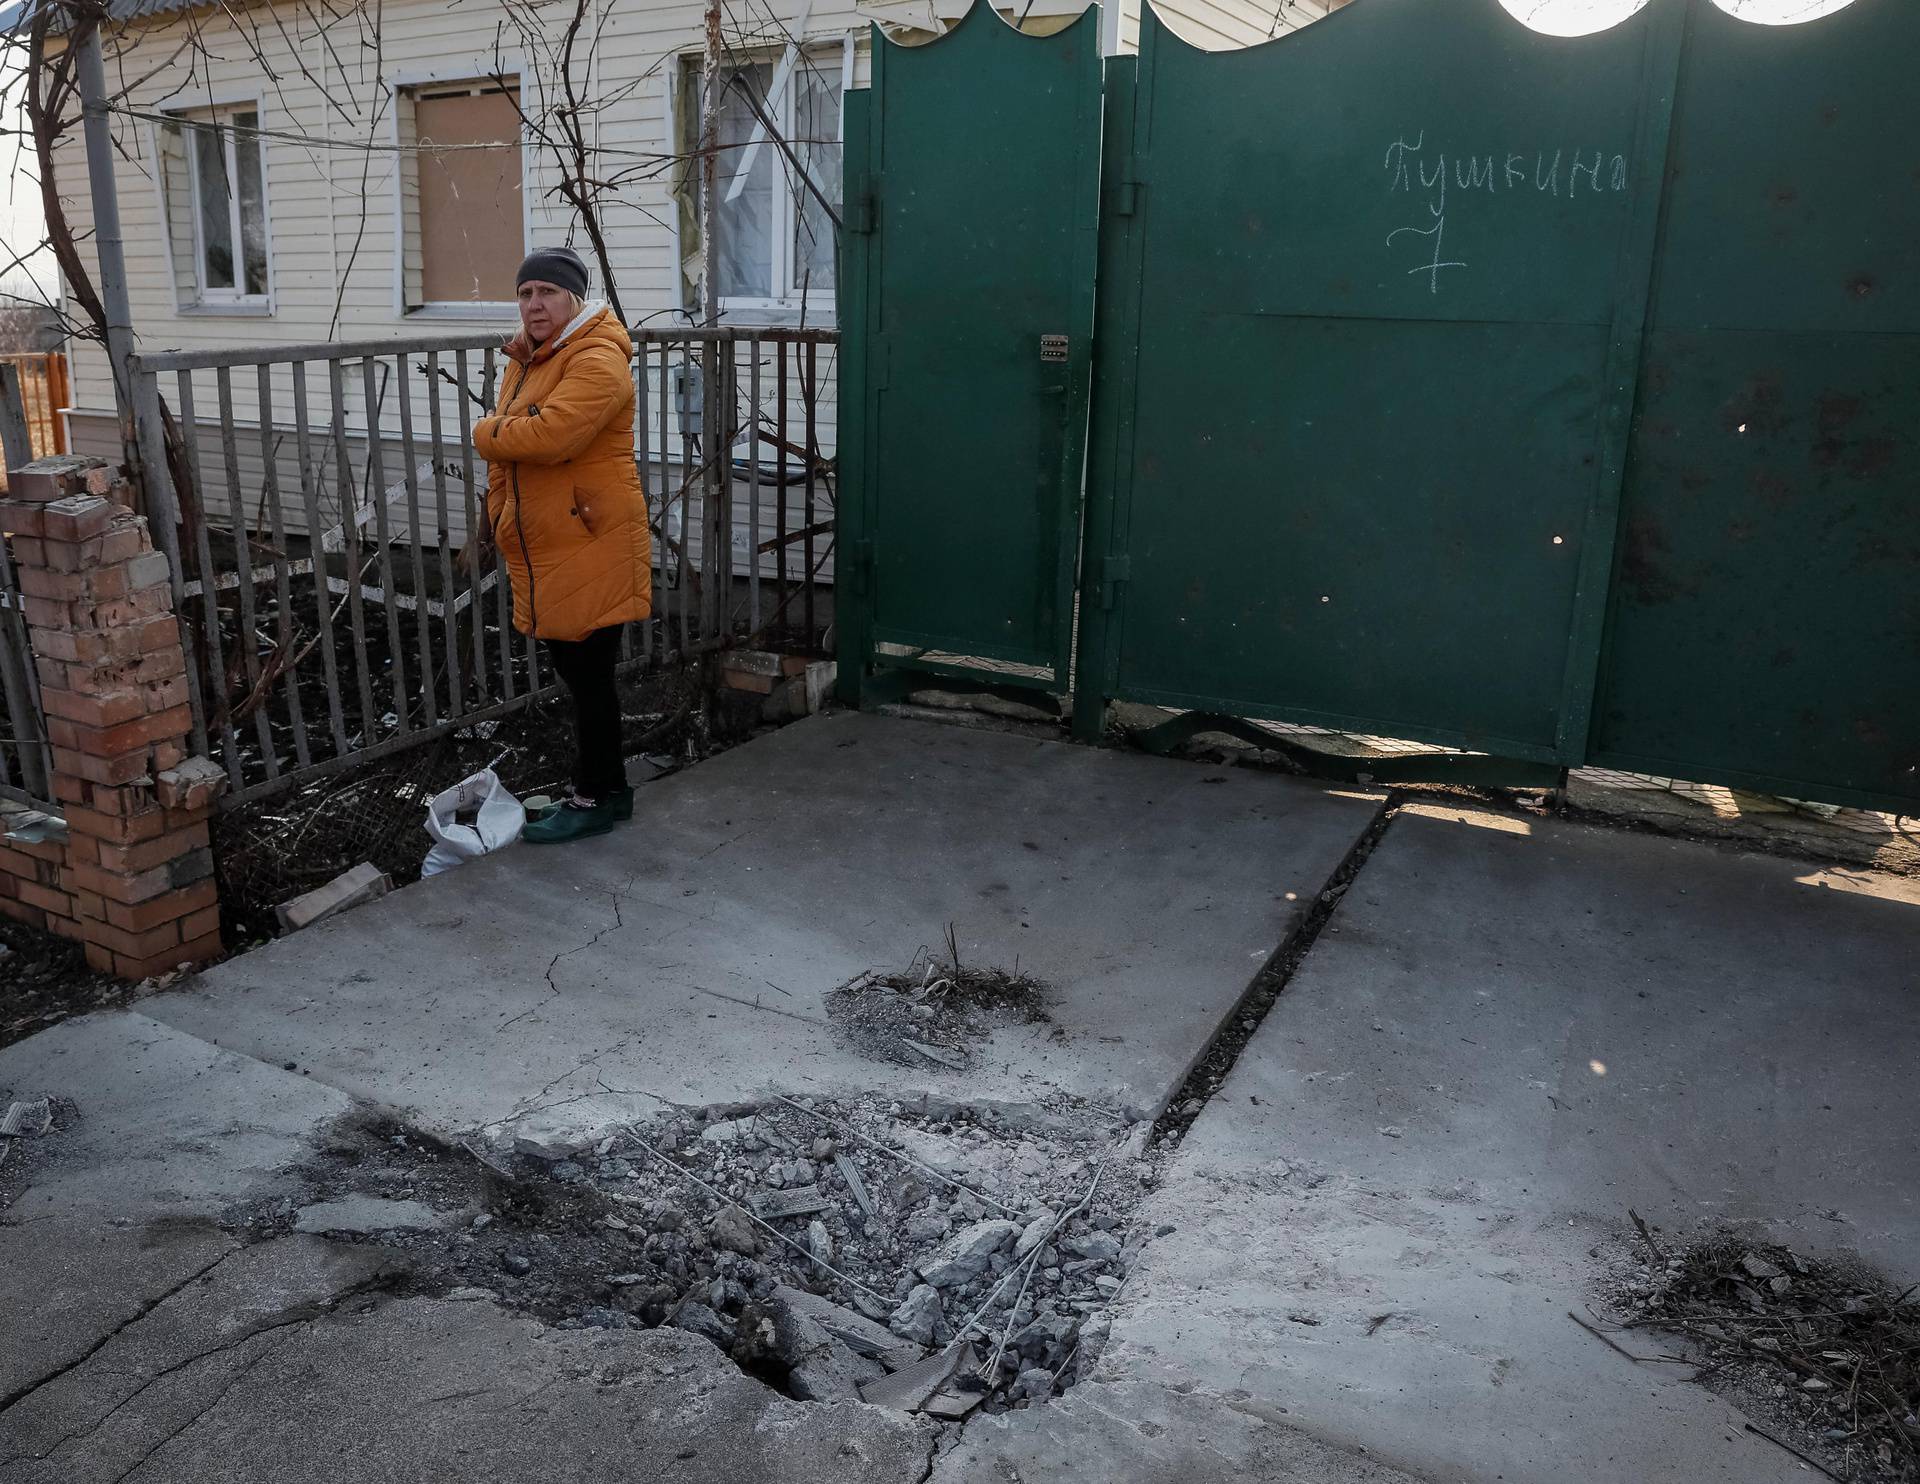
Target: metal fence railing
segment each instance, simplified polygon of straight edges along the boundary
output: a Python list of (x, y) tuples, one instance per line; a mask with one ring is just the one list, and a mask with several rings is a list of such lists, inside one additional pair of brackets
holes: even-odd
[[(178, 515), (177, 601), (194, 654), (196, 743), (228, 771), (232, 805), (495, 718), (551, 691), (555, 678), (536, 647), (513, 629), (505, 569), (463, 571), (456, 557), (483, 518), (485, 470), (472, 448), (472, 424), (491, 409), (505, 365), (496, 337), (461, 337), (157, 354), (138, 359), (139, 398), (168, 429), (162, 481), (148, 468), (149, 501)], [(836, 336), (830, 331), (720, 328), (637, 331), (635, 438), (653, 532), (654, 617), (622, 635), (626, 668), (667, 667), (745, 638), (810, 647), (830, 620), (834, 474), (830, 445)]]
[[(6, 377), (10, 387), (9, 396), (22, 423), (29, 458), (40, 458), (70, 452), (64, 414), (71, 402), (67, 356), (58, 352), (41, 353), (0, 355), (0, 377)], [(0, 493), (6, 489), (6, 478), (4, 469), (0, 469)]]
[[(12, 534), (0, 528), (0, 704), (0, 796), (45, 808), (51, 795), (50, 758), (37, 675), (30, 652), (10, 544)], [(60, 357), (0, 357), (0, 468), (23, 465), (39, 455), (61, 451), (51, 440), (61, 423), (53, 412), (65, 402), (46, 399), (46, 364)], [(40, 401), (30, 390), (32, 364), (40, 363)], [(48, 414), (36, 423), (37, 406), (48, 408)]]

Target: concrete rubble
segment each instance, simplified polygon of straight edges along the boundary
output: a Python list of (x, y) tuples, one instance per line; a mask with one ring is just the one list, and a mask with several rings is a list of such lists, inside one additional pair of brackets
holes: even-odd
[[(873, 1399), (946, 1416), (1038, 1405), (1085, 1374), (1099, 1358), (1100, 1319), (1148, 1236), (1131, 1231), (1130, 1210), (1156, 1183), (1151, 1161), (1123, 1157), (1133, 1126), (1073, 1102), (980, 1107), (931, 1098), (902, 1102), (777, 1098), (750, 1108), (728, 1106), (631, 1125), (592, 1142), (497, 1133), (491, 1162), (517, 1162), (531, 1178), (554, 1178), (600, 1206), (620, 1272), (591, 1284), (558, 1322), (599, 1328), (670, 1326), (700, 1335), (750, 1372), (776, 1375), (794, 1396), (823, 1401)], [(540, 1282), (537, 1265), (525, 1250), (504, 1253), (510, 1276)], [(977, 1358), (960, 1373), (936, 1363), (970, 1346)], [(485, 1261), (457, 1276), (486, 1279)]]

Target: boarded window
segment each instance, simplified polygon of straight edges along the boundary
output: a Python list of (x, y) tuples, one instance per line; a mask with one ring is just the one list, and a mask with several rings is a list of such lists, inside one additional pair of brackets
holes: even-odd
[(514, 274), (525, 252), (522, 201), (522, 159), (517, 88), (487, 82), (414, 89), (409, 98), (414, 148), (411, 177), (403, 187), (411, 220), (406, 238), (408, 304), (495, 303), (514, 299)]

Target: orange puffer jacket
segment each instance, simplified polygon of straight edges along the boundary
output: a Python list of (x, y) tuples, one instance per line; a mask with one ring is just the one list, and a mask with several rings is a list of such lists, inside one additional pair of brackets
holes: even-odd
[(634, 456), (632, 341), (610, 309), (589, 312), (550, 341), (534, 349), (521, 334), (504, 347), (508, 358), (497, 413), (476, 425), (473, 443), (489, 467), (488, 510), (495, 539), (511, 573), (515, 628), (539, 638), (577, 641), (594, 630), (649, 617), (651, 597), (650, 540), (644, 491)]

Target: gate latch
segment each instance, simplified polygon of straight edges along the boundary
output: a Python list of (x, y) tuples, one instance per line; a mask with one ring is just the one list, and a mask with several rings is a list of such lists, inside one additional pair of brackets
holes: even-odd
[(1043, 334), (1040, 338), (1040, 360), (1044, 363), (1065, 363), (1069, 357), (1069, 336), (1065, 334)]

